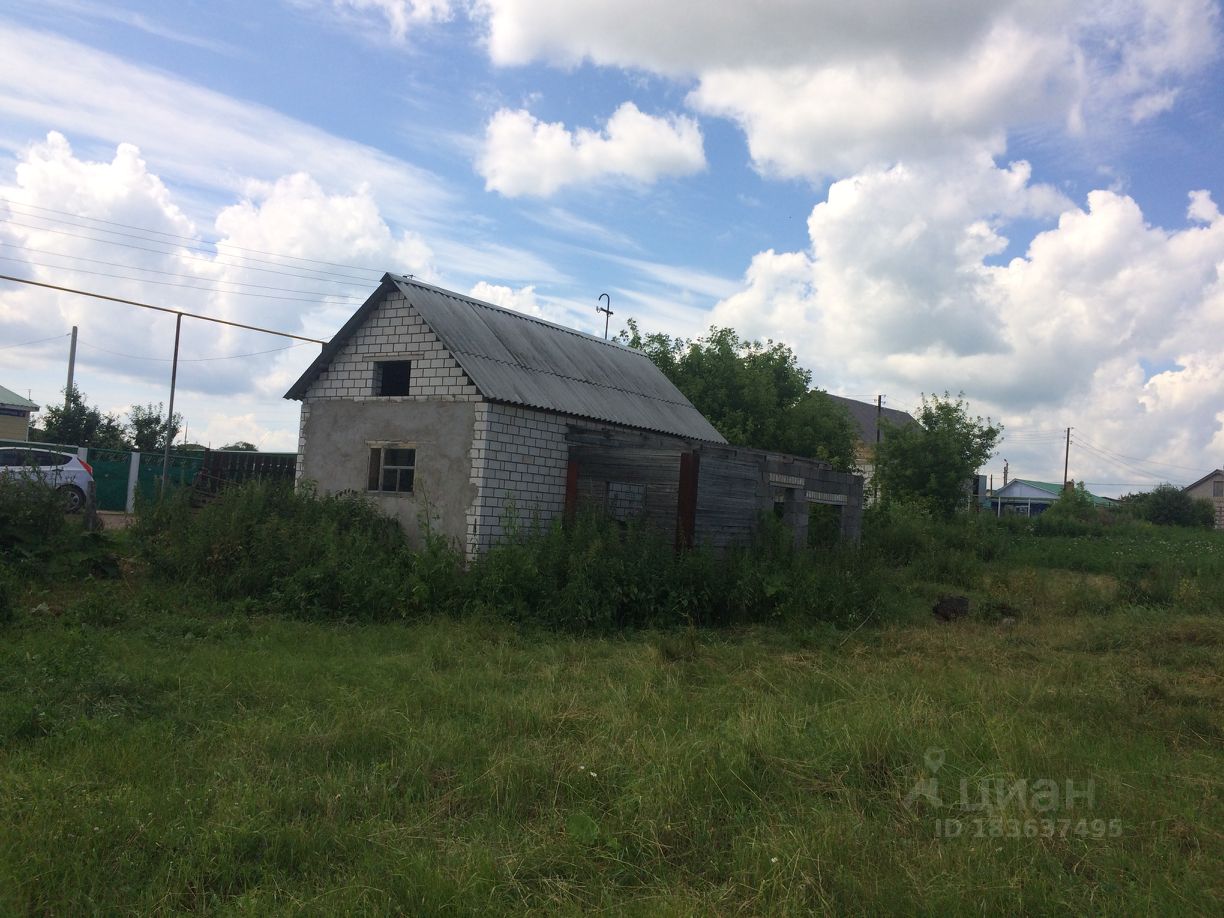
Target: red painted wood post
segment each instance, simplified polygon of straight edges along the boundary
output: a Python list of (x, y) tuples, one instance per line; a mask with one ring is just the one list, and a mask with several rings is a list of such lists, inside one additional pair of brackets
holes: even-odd
[(566, 523), (572, 521), (577, 511), (579, 466), (575, 460), (569, 459), (567, 469), (564, 514)]
[(699, 455), (696, 451), (681, 453), (680, 459), (675, 546), (677, 551), (688, 549), (693, 546), (695, 538), (695, 527), (699, 470)]

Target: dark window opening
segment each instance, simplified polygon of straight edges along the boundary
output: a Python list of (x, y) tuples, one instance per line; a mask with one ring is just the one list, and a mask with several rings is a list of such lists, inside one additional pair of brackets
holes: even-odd
[(378, 396), (405, 396), (409, 394), (411, 371), (411, 361), (380, 361), (375, 363), (375, 391)]
[(841, 534), (843, 507), (836, 505), (809, 503), (809, 511), (807, 541), (809, 547), (819, 549), (831, 549), (839, 542)]
[(368, 491), (409, 493), (413, 492), (415, 472), (415, 449), (404, 447), (371, 447), (369, 456), (368, 481)]
[(1213, 497), (1217, 498), (1224, 497), (1224, 481), (1218, 480), (1213, 483)]

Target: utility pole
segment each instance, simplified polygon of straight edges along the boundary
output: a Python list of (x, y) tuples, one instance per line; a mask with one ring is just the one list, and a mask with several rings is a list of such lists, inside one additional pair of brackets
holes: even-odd
[(172, 362), (172, 372), (169, 399), (169, 405), (166, 426), (166, 440), (163, 458), (163, 466), (161, 480), (161, 493), (164, 498), (168, 479), (168, 470), (172, 433), (172, 422), (174, 411), (174, 405), (181, 327), (183, 313), (178, 313), (176, 319), (176, 325), (174, 346)]
[(67, 409), (74, 384), (74, 376), (78, 331), (78, 327), (74, 325), (71, 331), (71, 337), (69, 358), (65, 398), (65, 408)]
[(610, 316), (614, 314), (610, 307), (610, 297), (606, 292), (599, 296), (599, 301), (607, 300), (607, 308), (597, 306), (597, 312), (605, 313), (605, 340), (608, 340)]
[(1003, 487), (1007, 486), (1009, 479), (1009, 463), (1005, 458), (1003, 473)]
[(872, 458), (872, 493), (873, 502), (879, 502), (878, 458), (878, 452), (882, 434), (881, 427), (883, 394), (877, 395), (877, 404), (875, 438), (875, 451)]
[(1063, 488), (1066, 489), (1068, 480), (1069, 458), (1070, 437), (1073, 427), (1068, 427), (1066, 431), (1066, 441), (1064, 467), (1064, 475)]

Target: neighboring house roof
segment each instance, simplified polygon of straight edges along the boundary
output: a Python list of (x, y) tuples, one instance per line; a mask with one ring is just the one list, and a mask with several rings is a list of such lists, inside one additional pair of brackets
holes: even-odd
[(324, 349), (284, 397), (299, 399), (389, 291), (400, 290), (446, 347), (482, 395), (487, 399), (717, 443), (727, 442), (643, 352), (399, 275), (385, 274), (382, 283)]
[(31, 411), (38, 411), (40, 406), (28, 399), (24, 398), (0, 385), (0, 407), (28, 410)]
[(847, 411), (857, 428), (859, 438), (863, 443), (874, 444), (877, 439), (877, 416), (895, 426), (901, 427), (916, 423), (915, 419), (907, 413), (898, 409), (886, 408), (878, 409), (875, 404), (851, 399), (831, 394), (827, 396), (835, 403)]
[[(1017, 478), (1011, 480), (1007, 485), (995, 492), (994, 497), (1013, 497), (1035, 499), (1048, 498), (1052, 500), (1056, 499), (1063, 493), (1063, 485), (1059, 483), (1045, 482)], [(1100, 496), (1086, 492), (1093, 503), (1099, 506), (1112, 506), (1118, 502), (1114, 499)], [(1037, 490), (1040, 494), (1028, 494), (1022, 493), (1025, 488)]]
[(1190, 485), (1183, 489), (1183, 492), (1188, 492), (1217, 476), (1224, 476), (1224, 470), (1216, 469)]

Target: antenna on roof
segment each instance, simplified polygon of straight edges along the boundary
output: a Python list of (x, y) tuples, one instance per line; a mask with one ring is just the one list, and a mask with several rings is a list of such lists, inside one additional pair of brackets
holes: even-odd
[(606, 293), (602, 293), (598, 301), (607, 300), (607, 308), (597, 306), (597, 312), (605, 314), (605, 340), (608, 340), (608, 329), (610, 317), (614, 314), (610, 307), (610, 296)]

